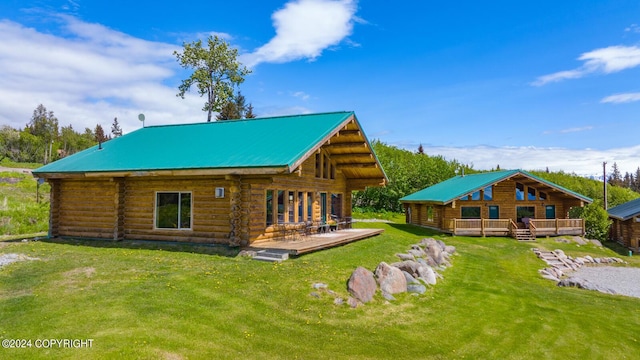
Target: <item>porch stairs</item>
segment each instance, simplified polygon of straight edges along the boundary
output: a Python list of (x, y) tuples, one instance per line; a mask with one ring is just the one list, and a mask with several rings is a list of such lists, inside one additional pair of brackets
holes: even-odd
[(513, 236), (519, 241), (535, 241), (535, 236), (531, 233), (530, 229), (515, 229)]
[(256, 255), (251, 259), (256, 260), (271, 262), (281, 262), (289, 259), (289, 251), (284, 250), (270, 249), (261, 250), (257, 251)]

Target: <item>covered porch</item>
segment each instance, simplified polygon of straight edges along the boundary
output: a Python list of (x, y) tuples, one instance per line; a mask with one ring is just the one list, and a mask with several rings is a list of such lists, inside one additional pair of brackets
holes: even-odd
[(510, 236), (516, 238), (519, 233), (523, 230), (528, 230), (532, 238), (539, 236), (551, 236), (570, 235), (583, 236), (585, 233), (585, 225), (583, 219), (528, 219), (528, 226), (520, 226), (511, 219), (450, 219), (445, 227), (445, 231), (452, 233), (454, 235), (479, 236)]
[(321, 233), (305, 234), (299, 233), (286, 237), (264, 241), (259, 241), (252, 243), (250, 247), (256, 249), (285, 250), (291, 255), (298, 255), (342, 245), (375, 236), (380, 234), (385, 230), (381, 229), (355, 229), (349, 228)]

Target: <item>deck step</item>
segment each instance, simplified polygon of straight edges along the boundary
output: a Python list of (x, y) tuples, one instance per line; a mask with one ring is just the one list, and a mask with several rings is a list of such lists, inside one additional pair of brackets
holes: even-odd
[(281, 262), (289, 259), (289, 252), (285, 250), (267, 249), (263, 250), (257, 251), (256, 255), (251, 259), (255, 260), (271, 262)]
[(529, 229), (516, 229), (514, 234), (516, 239), (519, 241), (535, 241), (535, 235), (534, 237)]

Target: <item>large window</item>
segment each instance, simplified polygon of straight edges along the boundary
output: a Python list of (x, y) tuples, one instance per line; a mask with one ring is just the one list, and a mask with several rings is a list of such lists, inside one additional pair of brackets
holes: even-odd
[(298, 192), (297, 202), (298, 210), (297, 218), (298, 222), (303, 222), (304, 220), (304, 193), (302, 192)]
[(493, 199), (493, 188), (492, 186), (488, 186), (484, 188), (483, 195), (485, 201), (492, 201)]
[(528, 187), (527, 190), (528, 195), (527, 199), (531, 201), (535, 201), (536, 199), (536, 189), (532, 187)]
[(481, 209), (480, 207), (470, 206), (464, 206), (462, 207), (461, 208), (461, 218), (464, 219), (480, 219), (481, 217)]
[(432, 222), (434, 221), (434, 211), (433, 206), (428, 206), (427, 209), (427, 221)]
[(310, 192), (308, 192), (307, 195), (307, 221), (311, 222), (313, 219), (313, 194)]
[(516, 200), (524, 200), (525, 198), (525, 189), (524, 185), (520, 183), (516, 183)]
[(277, 223), (280, 224), (284, 223), (285, 203), (284, 204), (285, 195), (285, 191), (281, 190), (277, 190)]
[(522, 220), (524, 219), (528, 219), (535, 218), (535, 207), (531, 206), (519, 206), (516, 208), (517, 212), (517, 222), (526, 222)]
[(266, 195), (266, 225), (268, 226), (273, 224), (273, 197), (274, 191), (272, 190), (267, 190)]
[(156, 192), (156, 228), (165, 229), (191, 229), (191, 192)]

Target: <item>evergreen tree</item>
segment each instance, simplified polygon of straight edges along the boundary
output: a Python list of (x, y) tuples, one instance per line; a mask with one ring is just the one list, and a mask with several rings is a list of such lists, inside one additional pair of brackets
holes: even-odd
[(249, 103), (248, 107), (247, 105), (247, 110), (245, 113), (245, 118), (247, 119), (251, 119), (256, 118), (256, 116), (253, 111), (253, 107), (251, 103)]
[(423, 155), (425, 154), (424, 151), (423, 145), (421, 143), (418, 148), (418, 149), (417, 153)]
[(640, 192), (640, 167), (638, 167), (635, 174), (634, 185), (633, 191)]
[(97, 124), (94, 133), (94, 137), (96, 142), (101, 143), (108, 141), (111, 138), (106, 136), (104, 130), (100, 124)]
[[(25, 128), (25, 131), (39, 139), (41, 144), (35, 148), (41, 148), (37, 152), (44, 156), (42, 158), (46, 164), (47, 163), (52, 160), (53, 144), (58, 138), (59, 135), (58, 120), (52, 111), (48, 111), (44, 105), (39, 104), (33, 112), (32, 118)], [(36, 159), (32, 159), (31, 161), (36, 161)]]
[(123, 132), (118, 122), (117, 117), (115, 117), (112, 124), (111, 131), (114, 139), (123, 135)]
[(622, 176), (618, 168), (617, 163), (614, 162), (612, 167), (612, 171), (610, 176), (609, 177), (608, 182), (610, 185), (617, 186), (621, 186), (622, 184)]
[(227, 120), (238, 119), (240, 118), (236, 105), (234, 101), (228, 101), (222, 108), (220, 112), (216, 115), (216, 119), (219, 120)]

